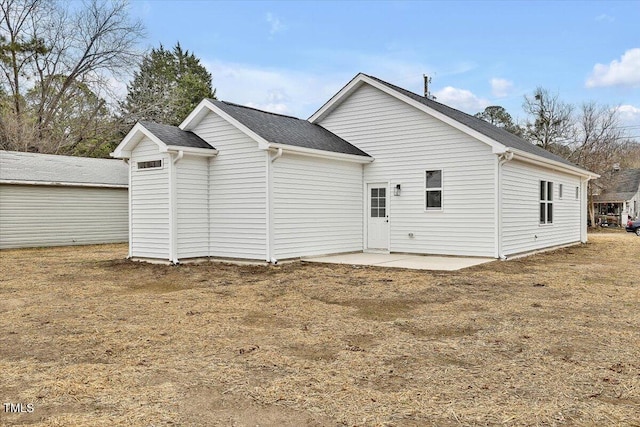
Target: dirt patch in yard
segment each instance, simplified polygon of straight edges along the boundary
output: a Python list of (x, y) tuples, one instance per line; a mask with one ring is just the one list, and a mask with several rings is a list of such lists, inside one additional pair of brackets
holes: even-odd
[(214, 263), (167, 266), (125, 261), (126, 247), (119, 245), (0, 251), (0, 403), (33, 404), (33, 412), (9, 413), (0, 405), (0, 425), (67, 426), (157, 425), (284, 426), (624, 425), (640, 427), (640, 239), (630, 233), (597, 233), (588, 244), (505, 262), (494, 262), (455, 272), (432, 272), (337, 265), (292, 263), (273, 267), (239, 266)]

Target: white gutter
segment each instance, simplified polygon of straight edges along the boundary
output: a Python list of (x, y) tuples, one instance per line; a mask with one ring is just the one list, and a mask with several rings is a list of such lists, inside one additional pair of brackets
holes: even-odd
[(108, 154), (110, 155), (108, 156), (118, 159), (126, 160), (124, 159), (130, 159), (132, 152), (129, 150), (122, 150), (117, 153), (115, 151)]
[(567, 173), (567, 172), (591, 179), (599, 178), (601, 176), (599, 175), (581, 168), (565, 164), (554, 160), (548, 159), (513, 148), (510, 147), (506, 149), (513, 152), (516, 157), (516, 159), (521, 161), (542, 166)]
[(216, 156), (220, 152), (216, 149), (200, 148), (196, 148), (181, 146), (167, 145), (165, 149), (161, 149), (160, 152), (178, 153), (182, 151), (187, 154), (192, 155), (210, 157)]
[(32, 185), (56, 186), (73, 187), (83, 187), (106, 188), (128, 188), (128, 184), (109, 184), (87, 183), (62, 182), (56, 181), (44, 181), (22, 180), (12, 180), (0, 179), (0, 184)]
[(496, 204), (496, 213), (497, 213), (495, 222), (496, 232), (496, 256), (500, 259), (505, 261), (506, 257), (502, 252), (502, 233), (503, 225), (502, 210), (503, 206), (502, 193), (502, 166), (507, 162), (513, 159), (514, 154), (508, 147), (501, 153), (497, 153), (498, 157), (496, 175), (496, 185), (497, 189)]
[(311, 156), (320, 158), (340, 160), (349, 161), (359, 163), (370, 163), (374, 161), (373, 157), (350, 154), (332, 152), (321, 150), (276, 143), (270, 143), (259, 147), (263, 149), (281, 149), (285, 151), (301, 155)]

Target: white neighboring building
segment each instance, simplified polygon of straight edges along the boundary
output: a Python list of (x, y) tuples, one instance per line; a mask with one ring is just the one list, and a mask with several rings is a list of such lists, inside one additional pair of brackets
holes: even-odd
[(621, 226), (625, 226), (629, 218), (637, 219), (640, 215), (640, 169), (629, 169), (623, 170), (615, 169), (608, 174), (607, 179), (612, 183), (609, 188), (597, 195), (593, 195), (594, 207), (594, 211), (598, 222)]
[(175, 262), (188, 258), (211, 257), (270, 261), (304, 256), (359, 251), (399, 252), (503, 258), (517, 254), (586, 241), (586, 184), (598, 176), (481, 120), (368, 75), (358, 74), (307, 121), (215, 100), (204, 99), (178, 128), (147, 122), (137, 123), (111, 155), (130, 160), (131, 192), (130, 257)]
[(0, 249), (12, 248), (124, 242), (128, 241), (128, 167), (122, 162), (117, 160), (88, 158), (6, 151), (0, 151)]

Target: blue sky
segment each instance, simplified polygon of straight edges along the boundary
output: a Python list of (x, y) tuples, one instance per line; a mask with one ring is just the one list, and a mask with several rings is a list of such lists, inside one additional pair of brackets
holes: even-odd
[(592, 100), (621, 108), (622, 118), (640, 136), (640, 1), (479, 2), (292, 2), (137, 1), (131, 3), (131, 13), (146, 25), (148, 38), (141, 40), (141, 48), (157, 47), (161, 43), (170, 48), (177, 42), (197, 55), (212, 74), (219, 99), (304, 118), (310, 115), (359, 72), (370, 74), (415, 92), (422, 93), (422, 74), (432, 75), (431, 91), (439, 101), (472, 114), (489, 105), (502, 105), (517, 119), (525, 119), (521, 108), (524, 96), (540, 86), (558, 94), (563, 101), (577, 103)]

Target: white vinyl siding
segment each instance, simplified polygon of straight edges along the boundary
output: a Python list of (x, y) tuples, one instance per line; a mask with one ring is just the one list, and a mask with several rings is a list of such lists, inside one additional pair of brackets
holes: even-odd
[(261, 260), (266, 260), (266, 169), (267, 153), (259, 149), (257, 142), (252, 139), (211, 111), (192, 131), (219, 150), (219, 154), (209, 160), (209, 204), (210, 238), (209, 256), (222, 257)]
[(279, 259), (363, 250), (363, 207), (362, 164), (294, 155), (286, 153), (272, 164), (273, 226), (274, 256)]
[[(132, 257), (146, 258), (169, 259), (169, 196), (170, 192), (168, 162), (170, 161), (168, 154), (159, 152), (159, 147), (145, 136), (133, 150), (130, 162), (131, 184), (131, 237), (130, 248)], [(163, 164), (162, 168), (138, 169), (136, 162), (162, 160)]]
[[(401, 183), (401, 196), (390, 195), (390, 251), (394, 252), (478, 256), (495, 256), (495, 184), (496, 158), (490, 147), (433, 117), (365, 83), (324, 119), (319, 124), (355, 145), (375, 158), (374, 162), (364, 166), (364, 179), (365, 183), (390, 182), (392, 188)], [(425, 174), (427, 170), (443, 170), (442, 210), (425, 210)]]
[[(558, 198), (558, 188), (560, 183), (567, 188), (573, 188), (580, 185), (579, 177), (543, 168), (515, 160), (504, 163), (502, 173), (503, 180), (502, 189), (503, 193), (502, 204), (503, 239), (502, 246), (504, 255), (510, 255), (560, 245), (572, 243), (580, 241), (580, 207), (583, 202), (572, 197)], [(553, 224), (540, 224), (540, 181), (553, 182)]]
[(8, 184), (0, 184), (0, 249), (28, 247), (55, 246), (122, 242), (128, 241), (128, 200), (127, 189), (28, 185)]
[(201, 257), (209, 256), (209, 235), (208, 200), (208, 158), (186, 155), (175, 164), (176, 170), (177, 225), (178, 259)]

